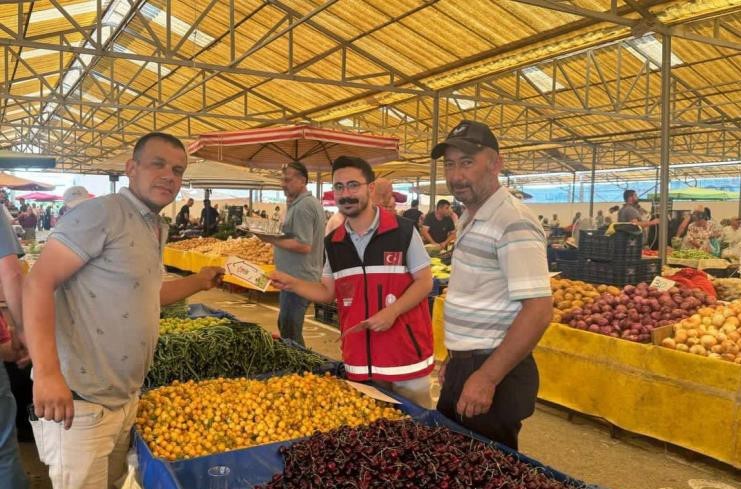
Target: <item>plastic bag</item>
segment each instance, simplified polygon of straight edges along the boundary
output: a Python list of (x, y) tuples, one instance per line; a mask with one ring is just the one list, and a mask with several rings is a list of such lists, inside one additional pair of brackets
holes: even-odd
[(693, 288), (701, 290), (710, 296), (717, 298), (717, 294), (713, 285), (707, 274), (703, 271), (690, 268), (683, 268), (673, 276), (665, 277), (674, 281), (678, 284), (689, 288)]

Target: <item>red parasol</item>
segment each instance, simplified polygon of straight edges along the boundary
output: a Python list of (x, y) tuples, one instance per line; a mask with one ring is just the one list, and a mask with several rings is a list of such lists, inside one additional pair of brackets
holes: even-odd
[(359, 157), (374, 165), (398, 159), (399, 153), (399, 143), (397, 138), (368, 135), (298, 125), (284, 127), (252, 129), (240, 131), (211, 133), (202, 135), (187, 148), (191, 154), (199, 157), (238, 165), (264, 169), (279, 169), (285, 164), (298, 160), (305, 165), (309, 171), (330, 170), (332, 161), (341, 155)]
[(17, 196), (18, 199), (21, 199), (42, 202), (47, 202), (60, 201), (64, 199), (60, 196), (41, 192), (33, 192), (26, 194)]

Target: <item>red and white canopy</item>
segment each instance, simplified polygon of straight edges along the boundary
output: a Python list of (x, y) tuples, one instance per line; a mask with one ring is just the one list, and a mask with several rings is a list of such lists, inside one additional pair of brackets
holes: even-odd
[(303, 125), (283, 127), (251, 129), (240, 131), (210, 133), (201, 135), (188, 148), (190, 154), (203, 158), (244, 166), (263, 169), (279, 169), (285, 164), (298, 160), (305, 165), (309, 171), (325, 171), (331, 168), (332, 161), (340, 156), (349, 156), (360, 157), (373, 166), (399, 158), (399, 143), (397, 138), (368, 135), (318, 128)]

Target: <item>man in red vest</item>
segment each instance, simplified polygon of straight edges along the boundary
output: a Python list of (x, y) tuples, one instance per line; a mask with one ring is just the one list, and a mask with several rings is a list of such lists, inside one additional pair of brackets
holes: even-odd
[(293, 292), (311, 301), (325, 303), (337, 300), (342, 338), (342, 352), (348, 378), (357, 381), (371, 380), (400, 394), (425, 407), (431, 407), (429, 376), (434, 366), (432, 333), (427, 297), (433, 287), (429, 259), (420, 236), (413, 223), (371, 203), (371, 196), (375, 188), (375, 175), (369, 164), (360, 158), (340, 157), (334, 162), (332, 173), (334, 193), (339, 210), (346, 218), (344, 223), (325, 238), (326, 259), (321, 283), (314, 283), (300, 280), (279, 270), (270, 275), (276, 288)]

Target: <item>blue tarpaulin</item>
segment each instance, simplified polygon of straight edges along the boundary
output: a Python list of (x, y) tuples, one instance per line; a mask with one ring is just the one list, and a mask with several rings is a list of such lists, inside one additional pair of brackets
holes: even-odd
[[(272, 476), (283, 471), (284, 467), (283, 459), (279, 452), (280, 446), (288, 446), (300, 440), (274, 443), (191, 459), (172, 462), (155, 459), (146, 444), (139, 435), (135, 433), (135, 447), (138, 454), (140, 481), (144, 489), (205, 489), (209, 488), (208, 469), (215, 466), (226, 466), (230, 468), (229, 489), (248, 489), (271, 480)], [(601, 489), (596, 486), (584, 484), (502, 445), (495, 443), (473, 433), (437, 412), (421, 408), (394, 393), (383, 391), (402, 402), (398, 407), (420, 423), (431, 426), (444, 426), (486, 443), (491, 443), (499, 449), (516, 457), (526, 463), (543, 469), (545, 473), (557, 480), (588, 489)]]
[(233, 315), (225, 311), (211, 308), (203, 304), (188, 304), (188, 314), (189, 318), (194, 319), (202, 317), (207, 317), (226, 318), (233, 321), (237, 322), (239, 320)]

